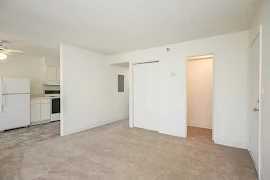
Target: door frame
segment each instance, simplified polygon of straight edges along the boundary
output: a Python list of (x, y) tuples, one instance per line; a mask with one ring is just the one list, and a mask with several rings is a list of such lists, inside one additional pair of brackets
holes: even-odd
[[(216, 92), (218, 88), (217, 87), (218, 82), (217, 84), (218, 67), (217, 69), (218, 63), (218, 53), (205, 53), (207, 54), (191, 55), (186, 57), (186, 105), (187, 103), (187, 77), (188, 69), (187, 69), (189, 58), (199, 56), (205, 56), (212, 55), (213, 57), (213, 65), (212, 63), (213, 68), (213, 72), (212, 87), (212, 139), (214, 143), (218, 144), (218, 120), (217, 116), (218, 108), (218, 100)], [(187, 104), (186, 106), (186, 138), (187, 136), (188, 121), (187, 116)]]
[(251, 126), (251, 114), (252, 108), (250, 102), (251, 93), (250, 90), (251, 86), (251, 81), (250, 76), (251, 78), (250, 69), (250, 62), (249, 65), (248, 69), (249, 81), (249, 98), (248, 96), (249, 102), (247, 103), (249, 103), (248, 125), (248, 150), (254, 165), (257, 171), (260, 180), (261, 178), (261, 113), (262, 105), (261, 101), (262, 97), (262, 39), (263, 33), (262, 28), (263, 28), (261, 24), (259, 26), (259, 31), (252, 42), (249, 47), (249, 53), (248, 51), (249, 57), (249, 63), (251, 60), (251, 49), (254, 43), (258, 38), (259, 40), (259, 64), (259, 107), (259, 127), (258, 134), (259, 132), (258, 139), (258, 168), (256, 165), (250, 150), (251, 146), (251, 134), (250, 130)]

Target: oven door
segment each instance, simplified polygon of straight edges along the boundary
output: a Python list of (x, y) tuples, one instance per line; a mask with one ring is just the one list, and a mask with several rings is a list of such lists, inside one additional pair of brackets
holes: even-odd
[(53, 98), (52, 101), (52, 114), (55, 114), (60, 113), (60, 98)]

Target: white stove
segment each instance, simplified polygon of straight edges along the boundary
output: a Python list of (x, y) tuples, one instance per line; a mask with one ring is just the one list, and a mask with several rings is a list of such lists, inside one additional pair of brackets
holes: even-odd
[(51, 121), (55, 121), (60, 120), (60, 91), (58, 90), (45, 90), (44, 96), (47, 97), (48, 97), (52, 98), (51, 105)]

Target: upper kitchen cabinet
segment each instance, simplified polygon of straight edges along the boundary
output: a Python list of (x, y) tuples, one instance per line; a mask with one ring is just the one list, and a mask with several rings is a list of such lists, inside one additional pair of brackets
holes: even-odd
[(49, 66), (45, 66), (46, 70), (45, 69), (46, 75), (46, 77), (45, 77), (47, 81), (56, 81), (57, 79), (57, 67)]
[(49, 57), (45, 56), (47, 57), (42, 57), (41, 60), (41, 65), (43, 66), (47, 66), (60, 67), (60, 58), (58, 57)]
[(42, 71), (43, 75), (44, 85), (60, 85), (60, 60), (59, 58), (51, 57), (42, 57), (41, 61)]

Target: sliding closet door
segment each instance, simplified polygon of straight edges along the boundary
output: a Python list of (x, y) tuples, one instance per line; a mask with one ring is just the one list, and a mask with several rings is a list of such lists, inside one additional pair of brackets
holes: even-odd
[(145, 87), (146, 93), (146, 125), (145, 129), (153, 130), (154, 131), (158, 131), (158, 114), (159, 94), (159, 70), (158, 65), (160, 64), (156, 62), (154, 63), (149, 63), (145, 64), (146, 68), (146, 89)]
[(134, 127), (142, 128), (146, 128), (146, 107), (145, 93), (146, 79), (145, 75), (146, 70), (145, 68), (145, 64), (138, 64), (133, 66), (133, 103), (134, 123)]

